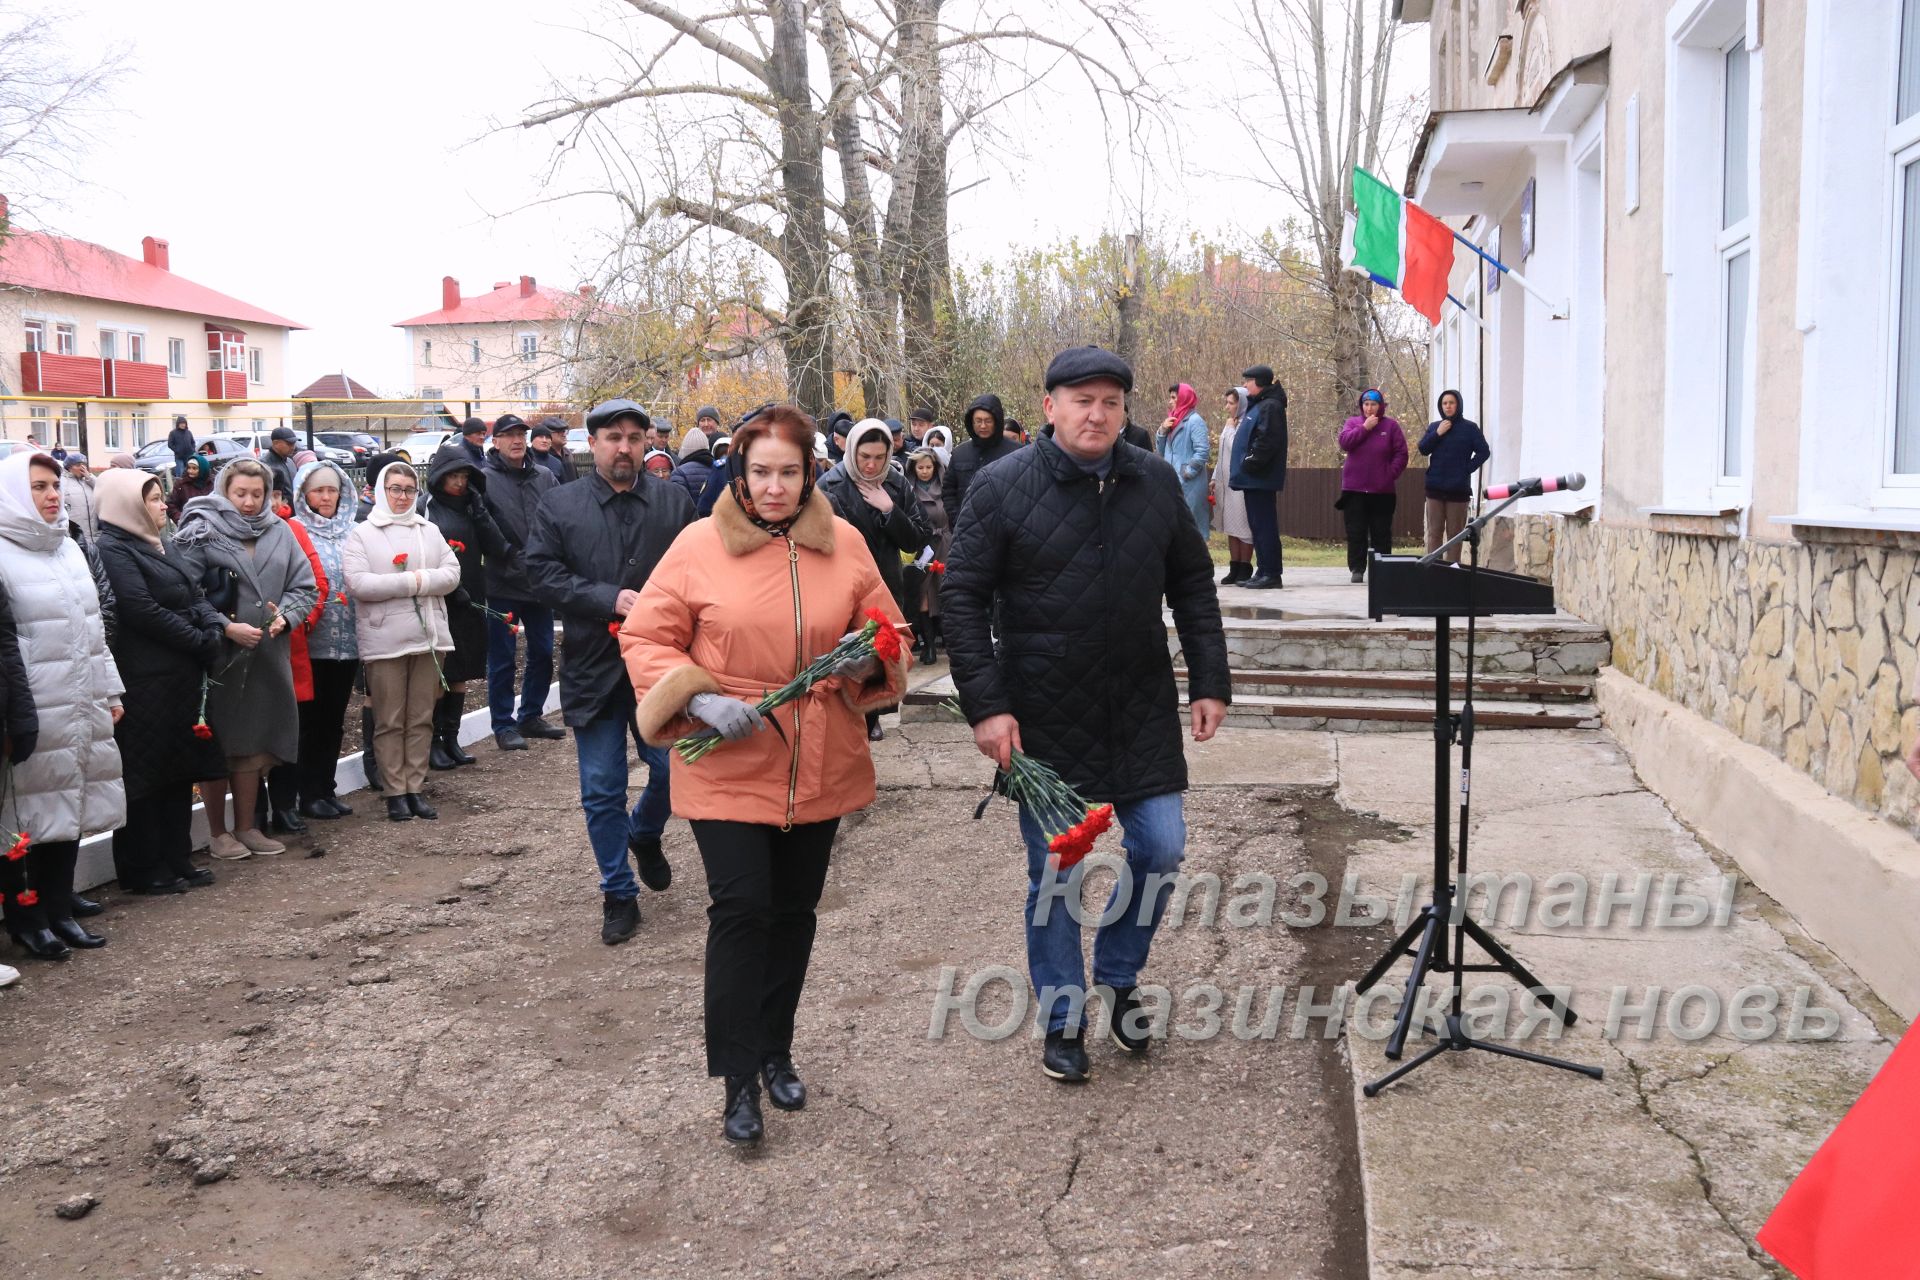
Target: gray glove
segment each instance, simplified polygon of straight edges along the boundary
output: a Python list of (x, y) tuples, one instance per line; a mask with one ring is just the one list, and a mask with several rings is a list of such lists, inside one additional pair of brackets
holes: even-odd
[[(830, 670), (829, 675), (846, 677), (856, 682), (866, 681), (879, 671), (879, 666), (876, 658), (870, 653), (842, 659)], [(855, 631), (844, 634), (837, 643), (843, 643), (858, 636), (859, 632)]]
[(757, 707), (743, 700), (709, 692), (695, 694), (687, 705), (687, 711), (713, 728), (726, 741), (737, 741), (745, 738), (765, 727), (765, 718)]

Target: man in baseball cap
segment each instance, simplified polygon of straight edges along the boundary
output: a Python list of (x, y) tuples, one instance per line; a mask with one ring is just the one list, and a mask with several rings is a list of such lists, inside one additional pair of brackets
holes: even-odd
[(272, 488), (280, 494), (282, 502), (290, 504), (294, 488), (293, 484), (295, 468), (292, 462), (292, 456), (301, 443), (301, 435), (292, 428), (282, 425), (273, 429), (269, 437), (268, 452), (259, 459), (268, 467), (273, 479)]

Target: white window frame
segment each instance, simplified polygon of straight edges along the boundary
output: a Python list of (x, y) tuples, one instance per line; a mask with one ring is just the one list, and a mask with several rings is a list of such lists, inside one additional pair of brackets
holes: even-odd
[(77, 407), (64, 407), (60, 412), (58, 428), (59, 438), (64, 446), (76, 450), (80, 448), (79, 425), (79, 412)]
[(245, 345), (243, 341), (222, 333), (221, 343), (225, 372), (240, 373), (245, 371)]
[(126, 359), (133, 363), (146, 363), (146, 332), (139, 330), (128, 329), (126, 333), (127, 354)]
[(29, 417), (28, 428), (29, 434), (43, 446), (49, 445), (53, 428), (50, 407), (42, 402), (29, 405)]
[(536, 362), (539, 358), (539, 333), (530, 331), (524, 331), (516, 334), (516, 345), (521, 362)]
[[(1765, 51), (1753, 47), (1749, 0), (1676, 0), (1667, 13), (1662, 202), (1662, 257), (1666, 280), (1665, 392), (1661, 511), (1707, 514), (1738, 511), (1743, 528), (1763, 461), (1755, 457), (1757, 315), (1766, 279), (1758, 249), (1762, 242), (1759, 141), (1763, 135)], [(1742, 476), (1725, 475), (1726, 265), (1745, 245), (1748, 255), (1748, 307), (1742, 375), (1744, 396), (1738, 429)], [(1749, 81), (1746, 128), (1748, 201), (1745, 219), (1731, 228), (1724, 225), (1726, 52), (1741, 40), (1747, 42)], [(1700, 421), (1710, 414), (1713, 430), (1700, 431)]]
[(540, 403), (539, 386), (537, 382), (529, 381), (522, 383), (521, 388), (523, 400), (523, 406), (530, 409), (538, 408)]
[[(1748, 153), (1744, 170), (1747, 186), (1744, 216), (1730, 226), (1722, 226), (1715, 234), (1714, 247), (1718, 260), (1718, 300), (1715, 428), (1717, 452), (1715, 463), (1716, 486), (1725, 489), (1750, 489), (1754, 468), (1753, 445), (1754, 395), (1757, 382), (1755, 366), (1758, 261), (1754, 237), (1758, 196), (1753, 149), (1756, 51), (1749, 47), (1744, 51), (1748, 62), (1747, 138)], [(1725, 209), (1727, 75), (1726, 62), (1735, 45), (1748, 45), (1748, 32), (1744, 30), (1719, 50), (1720, 68), (1716, 84), (1716, 120), (1720, 162), (1716, 190), (1718, 208)], [(1744, 254), (1747, 259), (1747, 291), (1745, 323), (1741, 334), (1733, 335), (1728, 323), (1730, 264)], [(1730, 348), (1735, 338), (1742, 343), (1741, 373), (1744, 383), (1740, 421), (1730, 424), (1726, 421), (1727, 382)], [(1737, 432), (1742, 471), (1731, 475), (1726, 468), (1727, 435)]]
[(482, 346), (480, 338), (473, 338), (470, 345), (471, 356), (470, 363), (476, 366), (482, 363)]
[(143, 409), (136, 409), (131, 411), (130, 416), (132, 439), (131, 447), (135, 450), (142, 448), (148, 444), (148, 412)]
[(104, 326), (98, 329), (97, 334), (100, 358), (104, 360), (109, 359), (119, 359), (120, 330)]
[(424, 338), (422, 342), (422, 353), (421, 362), (424, 367), (433, 367), (433, 356), (432, 352), (433, 344), (431, 338)]
[(69, 322), (57, 322), (54, 327), (55, 344), (52, 353), (63, 355), (78, 355), (77, 324)]
[(118, 408), (106, 407), (102, 411), (102, 418), (105, 448), (117, 451), (122, 448), (121, 439), (121, 413)]
[[(1888, 257), (1885, 354), (1881, 362), (1885, 373), (1885, 402), (1878, 483), (1873, 498), (1874, 505), (1920, 505), (1920, 471), (1898, 474), (1894, 469), (1898, 430), (1898, 395), (1901, 305), (1900, 281), (1905, 253), (1920, 252), (1920, 246), (1904, 245), (1904, 185), (1908, 169), (1920, 164), (1920, 108), (1913, 114), (1888, 126), (1885, 136), (1889, 190), (1887, 194)], [(1892, 99), (1888, 116), (1898, 115), (1901, 3), (1894, 1), (1895, 23), (1890, 45)], [(1920, 6), (1916, 6), (1915, 18), (1920, 21)], [(1911, 429), (1920, 433), (1920, 420)]]
[(186, 367), (186, 340), (182, 338), (168, 338), (167, 343), (168, 358), (167, 365), (170, 377), (185, 377), (187, 372)]
[(29, 353), (48, 351), (48, 330), (46, 321), (39, 318), (26, 318), (23, 323), (23, 332), (24, 350)]
[(254, 386), (264, 386), (264, 349), (256, 346), (247, 348), (247, 370), (249, 383)]

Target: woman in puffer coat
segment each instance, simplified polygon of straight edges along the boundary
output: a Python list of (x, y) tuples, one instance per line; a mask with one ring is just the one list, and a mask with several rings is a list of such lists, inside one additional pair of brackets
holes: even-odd
[(134, 894), (171, 894), (214, 883), (214, 873), (191, 862), (191, 820), (194, 782), (224, 776), (227, 760), (209, 728), (199, 728), (201, 682), (219, 659), (232, 624), (208, 604), (196, 578), (163, 532), (167, 517), (159, 479), (145, 472), (122, 470), (102, 474), (97, 489), (102, 529), (97, 548), (118, 600), (119, 624), (111, 649), (125, 684), (124, 713), (115, 730), (127, 799), (127, 822), (113, 834), (113, 859), (121, 889)]
[[(950, 547), (951, 533), (943, 501), (943, 467), (934, 448), (924, 445), (909, 456), (905, 467), (908, 486), (932, 535), (930, 542), (936, 562), (944, 561)], [(915, 606), (906, 612), (920, 642), (916, 657), (924, 666), (938, 662), (939, 597), (940, 577), (929, 565), (921, 573), (922, 580), (908, 604)]]
[[(833, 647), (874, 609), (896, 623), (900, 616), (859, 532), (837, 518), (811, 479), (812, 418), (782, 404), (737, 430), (727, 464), (728, 485), (710, 518), (687, 526), (655, 568), (618, 634), (622, 655), (639, 698), (636, 719), (644, 740), (658, 747), (712, 726), (726, 740), (693, 764), (672, 758), (672, 811), (689, 820), (705, 867), (710, 900), (706, 954), (705, 1035), (708, 1073), (725, 1079), (723, 1136), (736, 1143), (756, 1143), (762, 1135), (760, 1083), (783, 1111), (805, 1106), (805, 1089), (792, 1060), (794, 1024), (816, 928), (815, 914), (840, 818), (873, 802), (876, 778), (861, 724), (867, 709), (896, 702), (905, 688), (906, 654), (884, 665), (867, 656), (818, 683), (806, 696), (763, 717), (753, 702)], [(781, 732), (764, 732), (766, 719), (777, 720)]]
[(391, 821), (438, 818), (422, 794), (428, 768), (434, 706), (445, 689), (440, 673), (442, 657), (455, 649), (446, 614), (446, 597), (460, 585), (461, 567), (438, 528), (419, 512), (420, 485), (413, 467), (397, 461), (383, 468), (373, 483), (371, 512), (351, 533), (344, 556), (347, 593), (357, 604), (356, 635), (376, 719), (372, 745), (383, 777), (387, 814)]
[[(264, 464), (245, 458), (229, 463), (218, 475), (214, 494), (189, 500), (174, 544), (216, 608), (238, 627), (228, 629), (223, 654), (211, 677), (206, 716), (227, 757), (228, 780), (203, 780), (202, 790), (214, 858), (229, 860), (283, 853), (286, 847), (260, 829), (258, 806), (261, 777), (267, 769), (298, 757), (298, 706), (291, 657), (291, 634), (319, 604), (317, 582), (306, 554), (286, 524), (268, 505), (270, 477)], [(234, 819), (229, 830), (225, 809), (230, 786)]]
[(510, 545), (485, 503), (486, 477), (460, 446), (442, 446), (431, 463), (426, 490), (431, 496), (426, 515), (442, 533), (459, 564), (462, 599), (448, 601), (448, 622), (455, 650), (445, 659), (443, 675), (448, 688), (436, 702), (429, 753), (429, 768), (442, 771), (476, 763), (475, 757), (461, 749), (459, 734), (468, 681), (486, 679), (488, 666), (486, 560), (507, 557)]
[(35, 711), (35, 726), (30, 732), (11, 731), (12, 768), (0, 807), (0, 834), (10, 849), (0, 855), (0, 884), (8, 933), (33, 957), (56, 959), (67, 956), (71, 947), (100, 947), (106, 939), (83, 928), (72, 915), (73, 882), (81, 837), (122, 826), (126, 815), (121, 760), (112, 732), (122, 713), (123, 682), (107, 644), (92, 574), (83, 551), (67, 535), (58, 467), (46, 453), (21, 451), (0, 462), (0, 582), (12, 604), (13, 624)]
[(1155, 452), (1176, 471), (1187, 507), (1203, 537), (1210, 533), (1210, 516), (1208, 502), (1210, 445), (1207, 424), (1198, 409), (1198, 395), (1190, 385), (1181, 383), (1169, 388), (1169, 413), (1155, 439)]
[(293, 512), (305, 531), (331, 589), (325, 608), (311, 622), (306, 638), (312, 697), (299, 703), (299, 743), (297, 769), (298, 812), (305, 818), (329, 820), (350, 815), (353, 810), (336, 796), (336, 775), (344, 731), (344, 718), (359, 667), (354, 606), (346, 593), (344, 558), (346, 542), (355, 523), (356, 489), (345, 469), (335, 462), (322, 460), (303, 465), (296, 474)]

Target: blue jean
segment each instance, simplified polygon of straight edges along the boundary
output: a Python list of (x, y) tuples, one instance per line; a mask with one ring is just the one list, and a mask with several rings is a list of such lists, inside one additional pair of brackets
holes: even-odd
[(1280, 577), (1283, 571), (1282, 548), (1277, 507), (1278, 491), (1248, 489), (1243, 491), (1251, 540), (1254, 546), (1257, 563), (1257, 576)]
[[(1094, 984), (1119, 989), (1135, 986), (1174, 885), (1170, 879), (1148, 882), (1150, 876), (1171, 877), (1183, 862), (1186, 831), (1182, 794), (1175, 792), (1114, 806), (1121, 829), (1127, 875), (1119, 876), (1097, 929), (1093, 949)], [(1081, 923), (1068, 904), (1079, 902), (1078, 867), (1064, 873), (1048, 870), (1047, 835), (1025, 806), (1020, 807), (1020, 828), (1027, 849), (1029, 885), (1025, 914), (1029, 972), (1037, 996), (1053, 987), (1055, 996), (1042, 999), (1037, 1015), (1049, 1032), (1065, 1029), (1072, 1017), (1084, 1026), (1084, 1008), (1076, 1008), (1072, 995), (1086, 993), (1081, 947)]]
[(600, 718), (575, 728), (581, 799), (589, 837), (600, 872), (600, 892), (616, 898), (637, 898), (639, 889), (630, 862), (629, 838), (658, 839), (670, 815), (669, 750), (639, 744), (641, 758), (649, 770), (648, 782), (629, 813), (626, 803), (629, 780), (626, 746), (632, 723), (630, 714)]
[(512, 614), (525, 631), (527, 643), (527, 662), (517, 717), (515, 713), (516, 635), (513, 627), (493, 617), (488, 618), (488, 689), (492, 731), (496, 733), (543, 714), (552, 681), (554, 616), (552, 610), (523, 601), (493, 597), (487, 604), (495, 612)]

